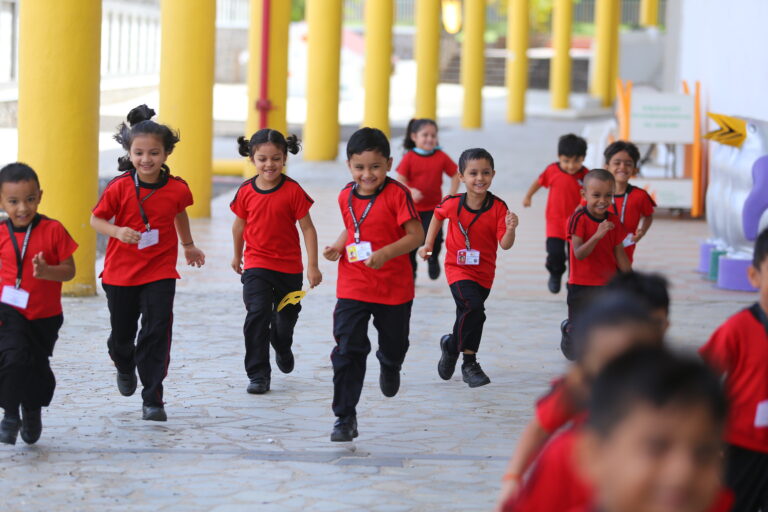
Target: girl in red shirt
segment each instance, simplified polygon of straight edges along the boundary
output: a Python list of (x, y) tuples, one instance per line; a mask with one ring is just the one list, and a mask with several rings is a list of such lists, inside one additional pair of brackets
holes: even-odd
[[(421, 220), (424, 231), (427, 231), (435, 209), (441, 200), (443, 173), (451, 178), (449, 195), (455, 195), (459, 186), (459, 177), (456, 163), (439, 147), (437, 137), (438, 129), (434, 120), (423, 118), (410, 120), (403, 143), (406, 152), (397, 168), (397, 179), (408, 187)], [(439, 257), (443, 242), (443, 234), (441, 229), (437, 234), (431, 256), (427, 259), (429, 277), (434, 281), (440, 274)], [(417, 268), (416, 251), (411, 251), (410, 258), (415, 278)]]
[(313, 201), (297, 182), (282, 173), (289, 151), (295, 155), (299, 150), (299, 144), (295, 134), (286, 138), (279, 131), (266, 128), (257, 132), (248, 140), (244, 137), (238, 138), (240, 154), (249, 158), (256, 167), (257, 175), (245, 181), (240, 187), (230, 206), (236, 217), (232, 227), (234, 245), (233, 270), (242, 276), (243, 298), (247, 312), (244, 326), (245, 346), (245, 369), (250, 381), (246, 392), (254, 394), (263, 394), (270, 390), (271, 370), (269, 358), (269, 344), (273, 345), (277, 367), (284, 373), (290, 373), (295, 365), (292, 350), (293, 332), (301, 307), (297, 297), (290, 301), (293, 292), (301, 291), (303, 270), (301, 250), (296, 225), (297, 221), (304, 237), (308, 261), (307, 277), (311, 288), (317, 286), (323, 279), (318, 267), (317, 234), (309, 213)]
[[(194, 245), (186, 209), (193, 201), (189, 187), (182, 179), (171, 175), (165, 162), (179, 140), (178, 135), (167, 126), (150, 120), (156, 113), (144, 104), (131, 110), (127, 116), (128, 124), (122, 123), (114, 137), (128, 153), (118, 159), (121, 174), (109, 183), (92, 212), (90, 223), (97, 232), (109, 237), (101, 278), (110, 313), (111, 332), (108, 341), (109, 354), (116, 366), (118, 391), (124, 396), (132, 396), (137, 386), (136, 369), (142, 382), (143, 420), (167, 421), (163, 398), (163, 382), (169, 366), (176, 278), (180, 278), (176, 269), (178, 241), (182, 245), (187, 264), (199, 267), (205, 263), (204, 253)], [(136, 336), (138, 319), (142, 327)]]

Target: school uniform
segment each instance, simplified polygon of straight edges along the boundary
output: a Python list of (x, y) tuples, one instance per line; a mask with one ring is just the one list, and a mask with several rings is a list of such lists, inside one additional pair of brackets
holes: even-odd
[(538, 422), (543, 429), (551, 435), (578, 418), (583, 412), (573, 403), (573, 399), (569, 397), (568, 391), (566, 385), (565, 377), (561, 377), (553, 381), (550, 391), (539, 399), (536, 403), (535, 408), (535, 415)]
[(604, 286), (618, 272), (618, 265), (613, 248), (621, 245), (626, 235), (625, 231), (617, 216), (609, 211), (603, 219), (596, 218), (590, 214), (586, 207), (581, 207), (569, 218), (567, 234), (569, 243), (573, 236), (579, 236), (585, 244), (596, 233), (600, 223), (607, 221), (612, 222), (615, 227), (607, 233), (596, 245), (590, 255), (581, 260), (576, 259), (572, 243), (569, 251), (570, 263), (570, 273), (568, 283), (568, 295), (567, 300), (569, 311), (569, 317), (571, 321), (592, 294), (600, 287)]
[[(367, 334), (369, 318), (373, 317), (374, 326), (378, 332), (379, 347), (376, 355), (381, 365), (391, 371), (399, 371), (409, 346), (409, 324), (414, 291), (413, 273), (407, 253), (389, 260), (378, 270), (368, 267), (360, 257), (365, 255), (367, 244), (373, 252), (402, 238), (406, 233), (404, 224), (419, 217), (407, 187), (388, 177), (375, 195), (361, 195), (355, 184), (350, 182), (337, 197), (347, 233), (346, 248), (339, 261), (337, 284), (337, 302), (333, 315), (333, 331), (336, 344), (331, 355), (334, 372), (334, 389), (333, 410), (336, 416), (343, 417), (356, 414), (356, 407), (362, 390), (367, 357), (372, 347)], [(357, 247), (361, 247), (363, 252), (354, 253)]]
[(768, 315), (758, 303), (732, 316), (716, 330), (708, 341), (700, 350), (701, 355), (719, 372), (727, 376), (725, 383), (729, 401), (729, 415), (725, 437), (728, 447), (726, 451), (726, 483), (735, 493), (734, 512), (768, 510)]
[[(410, 150), (404, 155), (397, 168), (397, 173), (406, 178), (409, 187), (417, 189), (423, 194), (421, 200), (414, 203), (426, 234), (433, 216), (434, 209), (440, 203), (442, 196), (442, 188), (443, 174), (451, 178), (456, 175), (458, 168), (455, 162), (443, 150), (438, 149), (427, 155), (421, 154), (415, 150)], [(443, 245), (443, 233), (441, 229), (436, 236), (430, 258), (431, 262), (437, 262)], [(417, 251), (411, 251), (410, 257), (414, 272), (416, 268), (416, 257)]]
[(255, 177), (245, 181), (239, 188), (229, 208), (240, 218), (246, 220), (243, 236), (245, 242), (243, 272), (241, 279), (243, 286), (243, 299), (247, 313), (243, 329), (245, 341), (245, 369), (249, 378), (268, 377), (271, 373), (269, 358), (269, 348), (270, 342), (277, 353), (282, 354), (290, 351), (293, 341), (293, 332), (301, 308), (300, 304), (287, 304), (279, 313), (276, 307), (287, 294), (303, 289), (303, 268), (301, 248), (296, 223), (308, 214), (313, 201), (296, 181), (283, 174), (279, 183), (272, 189), (264, 190), (258, 188)]
[[(655, 210), (656, 204), (649, 194), (644, 190), (629, 184), (624, 194), (614, 195), (613, 202), (613, 213), (618, 216), (628, 236), (632, 234), (636, 233), (642, 218), (652, 216)], [(631, 262), (633, 261), (634, 252), (636, 248), (635, 244), (625, 245), (625, 250)]]
[(547, 166), (538, 179), (539, 185), (549, 189), (545, 213), (546, 223), (546, 247), (547, 255), (545, 267), (553, 275), (560, 276), (566, 271), (567, 237), (567, 226), (568, 220), (580, 203), (583, 180), (588, 171), (586, 167), (572, 175), (563, 170), (557, 161)]
[[(27, 228), (14, 228), (9, 220), (0, 225), (0, 290), (4, 290), (0, 306), (0, 406), (7, 411), (18, 411), (20, 404), (30, 410), (50, 405), (55, 389), (55, 378), (49, 363), (63, 318), (61, 302), (62, 282), (34, 278), (32, 260), (35, 255), (42, 252), (47, 265), (59, 265), (75, 252), (77, 245), (60, 222), (38, 214)], [(8, 298), (6, 287), (16, 288), (17, 283), (21, 294), (28, 293), (26, 303)], [(18, 271), (20, 259), (22, 271), (20, 277)]]
[[(144, 183), (137, 178), (134, 170), (128, 171), (113, 179), (107, 186), (92, 212), (94, 216), (107, 220), (114, 218), (114, 224), (152, 235), (144, 242), (150, 245), (125, 243), (113, 237), (109, 238), (101, 277), (110, 313), (111, 332), (108, 341), (108, 351), (119, 373), (131, 374), (137, 369), (143, 388), (142, 395), (144, 406), (163, 406), (163, 382), (169, 367), (176, 279), (181, 278), (176, 269), (178, 253), (178, 240), (174, 222), (177, 215), (193, 204), (192, 195), (185, 181), (170, 174), (166, 167), (157, 183)], [(137, 324), (140, 318), (141, 326), (137, 336)]]

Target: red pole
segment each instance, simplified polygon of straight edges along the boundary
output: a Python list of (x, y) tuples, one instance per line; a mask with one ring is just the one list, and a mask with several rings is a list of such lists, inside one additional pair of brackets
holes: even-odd
[(268, 120), (268, 113), (272, 106), (268, 96), (269, 53), (270, 43), (270, 14), (271, 0), (262, 0), (262, 23), (261, 60), (260, 91), (255, 107), (259, 112), (259, 129), (267, 128)]

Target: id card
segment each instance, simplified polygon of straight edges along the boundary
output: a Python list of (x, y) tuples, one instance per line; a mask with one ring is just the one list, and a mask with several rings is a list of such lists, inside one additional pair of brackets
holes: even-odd
[(764, 400), (758, 404), (755, 417), (754, 426), (760, 428), (764, 427), (768, 427), (768, 400)]
[(2, 294), (0, 297), (0, 302), (22, 309), (26, 309), (29, 298), (29, 292), (23, 289), (18, 289), (10, 285), (5, 285), (2, 290)]
[(632, 240), (633, 234), (631, 233), (626, 236), (626, 238), (622, 241), (623, 247), (628, 247), (635, 244), (636, 243)]
[(480, 261), (480, 252), (476, 250), (470, 249), (462, 249), (457, 252), (457, 265), (479, 265)]
[(347, 256), (348, 261), (352, 263), (354, 262), (363, 261), (369, 258), (372, 254), (372, 247), (370, 242), (363, 241), (358, 243), (353, 243), (346, 246)]
[(159, 233), (158, 229), (153, 229), (141, 233), (141, 237), (138, 243), (138, 249), (141, 250), (147, 247), (155, 245), (159, 243)]

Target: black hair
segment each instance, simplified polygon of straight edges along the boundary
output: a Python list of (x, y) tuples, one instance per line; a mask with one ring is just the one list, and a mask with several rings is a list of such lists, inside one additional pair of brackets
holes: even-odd
[(348, 160), (353, 155), (358, 155), (368, 151), (374, 151), (378, 152), (385, 158), (390, 159), (390, 143), (385, 134), (380, 129), (368, 127), (363, 127), (354, 132), (347, 143), (346, 151)]
[(592, 334), (597, 329), (607, 327), (614, 327), (629, 324), (651, 323), (651, 311), (645, 300), (638, 300), (637, 297), (626, 291), (610, 290), (600, 292), (590, 297), (590, 301), (580, 312), (574, 323), (572, 334), (574, 349), (577, 361), (581, 361), (590, 349)]
[(713, 422), (722, 428), (727, 412), (727, 402), (720, 380), (699, 357), (677, 354), (663, 348), (640, 347), (628, 351), (611, 361), (598, 375), (593, 385), (589, 404), (587, 425), (599, 436), (605, 438), (639, 405), (649, 405), (658, 409), (673, 406), (689, 407), (703, 405), (709, 410)]
[(37, 173), (27, 164), (20, 162), (15, 162), (6, 165), (0, 169), (0, 190), (4, 183), (16, 183), (24, 181), (34, 181), (39, 189), (41, 187)]
[(760, 233), (756, 239), (753, 254), (753, 261), (752, 263), (755, 268), (758, 269), (765, 259), (768, 258), (768, 227)]
[(477, 160), (484, 159), (488, 161), (492, 169), (495, 169), (494, 164), (494, 160), (491, 154), (485, 148), (469, 148), (461, 153), (458, 164), (459, 172), (463, 175), (467, 165), (470, 160)]
[(663, 275), (652, 273), (633, 272), (624, 272), (616, 274), (609, 282), (605, 288), (607, 290), (623, 291), (632, 294), (645, 301), (652, 310), (663, 309), (668, 313), (670, 306), (670, 299), (668, 291), (669, 285), (668, 281)]
[(122, 171), (135, 170), (130, 158), (130, 151), (132, 143), (135, 137), (141, 135), (155, 135), (161, 140), (166, 153), (170, 154), (180, 139), (178, 133), (167, 126), (151, 120), (155, 115), (155, 111), (147, 106), (145, 103), (134, 108), (128, 113), (127, 117), (128, 125), (124, 122), (117, 127), (117, 132), (113, 137), (128, 153), (123, 156), (118, 158), (118, 169)]
[(426, 125), (433, 125), (437, 131), (437, 125), (434, 120), (427, 118), (414, 118), (409, 121), (406, 130), (406, 132), (403, 143), (403, 147), (407, 150), (415, 149), (416, 145), (412, 139), (411, 134), (417, 133)]
[(560, 137), (558, 141), (558, 156), (575, 157), (585, 157), (587, 150), (587, 144), (586, 140), (572, 133), (570, 133)]
[(242, 136), (237, 138), (239, 154), (246, 157), (252, 158), (255, 151), (262, 144), (270, 143), (281, 149), (286, 158), (289, 151), (292, 154), (297, 154), (300, 149), (300, 143), (298, 137), (292, 134), (286, 137), (279, 131), (269, 128), (265, 128), (255, 132), (249, 140)]
[(583, 179), (583, 182), (585, 189), (588, 182), (593, 179), (596, 179), (600, 181), (607, 182), (611, 183), (614, 188), (615, 186), (615, 178), (612, 173), (604, 169), (597, 168), (599, 169), (593, 169), (588, 172)]
[(605, 164), (607, 165), (613, 156), (625, 150), (634, 163), (634, 167), (637, 168), (640, 160), (640, 152), (636, 145), (628, 141), (619, 140), (612, 143), (605, 149), (604, 154)]

